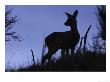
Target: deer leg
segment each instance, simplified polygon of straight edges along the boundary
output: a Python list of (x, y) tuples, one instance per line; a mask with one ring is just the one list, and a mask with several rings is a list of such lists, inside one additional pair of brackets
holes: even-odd
[(65, 49), (61, 49), (61, 55), (62, 57), (66, 55), (66, 50)]
[(54, 48), (53, 49), (49, 49), (49, 55), (47, 59), (49, 60), (47, 61), (51, 61), (51, 59), (52, 55), (56, 53), (58, 50), (59, 49)]
[(65, 49), (66, 51), (66, 55), (69, 55), (69, 49)]
[(71, 48), (71, 55), (75, 54), (74, 53), (75, 48)]
[(48, 59), (49, 53), (47, 53), (42, 59), (42, 63), (44, 66), (45, 61)]
[(59, 49), (48, 49), (48, 53), (42, 58), (42, 63), (43, 65), (48, 58), (48, 61), (52, 61), (51, 60), (52, 55), (56, 53), (58, 50)]

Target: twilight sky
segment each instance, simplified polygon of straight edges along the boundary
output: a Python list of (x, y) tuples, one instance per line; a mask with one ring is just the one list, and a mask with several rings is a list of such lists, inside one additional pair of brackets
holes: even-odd
[(81, 37), (84, 36), (85, 32), (86, 32), (89, 25), (92, 25), (91, 29), (88, 35), (88, 38), (87, 43), (91, 43), (92, 36), (96, 33), (96, 26), (97, 22), (95, 14), (96, 8), (96, 6), (94, 5), (89, 5), (83, 6), (85, 5), (79, 6), (80, 5), (73, 6), (75, 5), (66, 6), (68, 5), (63, 6), (59, 5), (50, 6), (40, 5), (41, 6), (35, 5), (30, 5), (26, 6), (20, 5), (16, 5), (10, 6), (8, 4), (8, 9), (13, 9), (13, 15), (17, 15), (20, 20), (16, 23), (14, 30), (16, 30), (16, 32), (20, 34), (23, 39), (22, 42), (17, 42), (12, 40), (11, 42), (6, 42), (6, 51), (5, 62), (7, 67), (8, 65), (8, 64), (13, 67), (16, 67), (22, 65), (30, 64), (31, 60), (31, 51), (29, 50), (33, 49), (36, 59), (37, 62), (37, 59), (40, 59), (42, 51), (43, 39), (48, 35), (53, 32), (61, 32), (70, 30), (70, 28), (66, 26), (64, 26), (64, 22), (66, 21), (67, 17), (64, 12), (69, 12), (67, 13), (73, 14), (73, 13), (76, 9), (80, 12), (79, 13), (77, 17), (77, 27), (79, 31)]

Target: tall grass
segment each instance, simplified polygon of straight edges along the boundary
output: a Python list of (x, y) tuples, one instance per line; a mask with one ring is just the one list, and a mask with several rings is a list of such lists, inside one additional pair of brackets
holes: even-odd
[(11, 69), (7, 71), (25, 72), (42, 72), (49, 71), (54, 72), (59, 71), (61, 72), (66, 71), (71, 72), (69, 71), (78, 72), (105, 72), (106, 70), (106, 57), (105, 53), (102, 53), (98, 54), (94, 52), (88, 51), (87, 50), (85, 54), (81, 53), (79, 53), (71, 55), (69, 54), (70, 55), (65, 55), (60, 57), (57, 59), (53, 58), (50, 62), (46, 62), (45, 65), (46, 66), (42, 66), (40, 62), (40, 61), (35, 64), (35, 63), (26, 67), (21, 67), (17, 70)]

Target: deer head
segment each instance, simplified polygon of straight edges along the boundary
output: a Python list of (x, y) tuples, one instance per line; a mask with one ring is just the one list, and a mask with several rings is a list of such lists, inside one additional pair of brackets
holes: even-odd
[(77, 23), (76, 18), (78, 14), (78, 10), (76, 10), (73, 15), (70, 14), (65, 12), (65, 14), (66, 14), (68, 18), (66, 22), (63, 24), (66, 26), (75, 26)]

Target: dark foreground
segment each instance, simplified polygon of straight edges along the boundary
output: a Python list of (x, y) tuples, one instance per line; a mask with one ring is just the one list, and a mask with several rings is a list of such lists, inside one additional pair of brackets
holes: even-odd
[(107, 55), (103, 54), (89, 53), (91, 52), (84, 54), (78, 54), (70, 56), (71, 55), (65, 56), (61, 56), (58, 60), (54, 59), (51, 59), (53, 60), (47, 63), (45, 64), (47, 65), (43, 66), (39, 63), (34, 65), (34, 64), (30, 66), (24, 67), (22, 67), (16, 70), (12, 69), (11, 69), (7, 71), (22, 72), (48, 72), (46, 71), (53, 72), (106, 72), (106, 56)]

